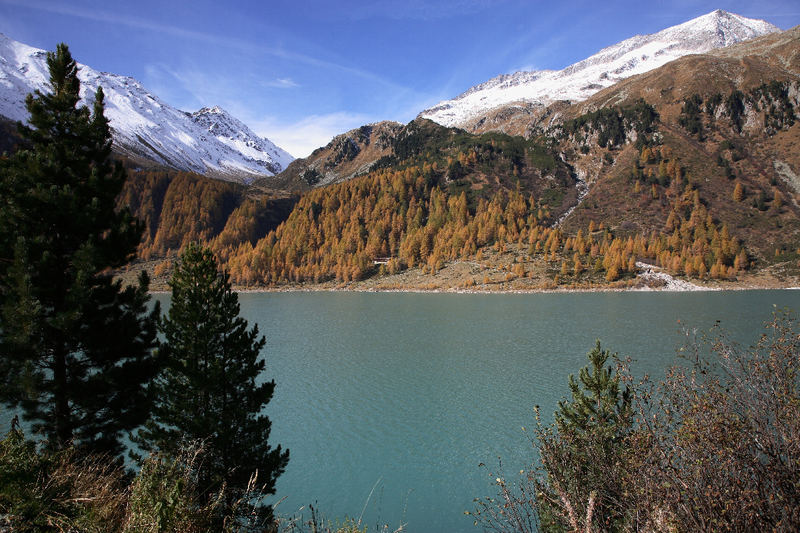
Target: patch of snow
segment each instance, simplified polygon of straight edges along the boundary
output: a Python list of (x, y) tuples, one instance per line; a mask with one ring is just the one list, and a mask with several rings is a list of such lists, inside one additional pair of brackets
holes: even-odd
[(579, 171), (575, 173), (576, 181), (576, 187), (578, 195), (575, 205), (571, 206), (554, 224), (553, 227), (559, 227), (574, 211), (578, 207), (589, 192), (589, 186), (585, 178), (587, 173), (584, 171)]
[(800, 179), (788, 164), (779, 160), (774, 160), (773, 165), (776, 171), (788, 186), (796, 193), (800, 193)]
[(662, 269), (656, 266), (642, 262), (636, 262), (636, 266), (641, 271), (637, 273), (637, 277), (647, 283), (653, 283), (657, 285), (656, 289), (649, 285), (644, 285), (643, 287), (633, 290), (644, 291), (651, 291), (655, 290), (681, 292), (688, 291), (711, 291), (719, 289), (705, 287), (694, 284), (684, 280), (677, 279), (663, 271)]

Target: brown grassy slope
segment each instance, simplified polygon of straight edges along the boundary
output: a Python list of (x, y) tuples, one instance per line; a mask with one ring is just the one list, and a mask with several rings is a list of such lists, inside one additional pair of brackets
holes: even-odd
[[(796, 101), (800, 78), (800, 27), (706, 54), (684, 57), (648, 73), (627, 79), (566, 111), (565, 116), (574, 116), (603, 107), (630, 105), (640, 97), (656, 108), (661, 118), (658, 140), (681, 165), (688, 183), (698, 190), (701, 201), (708, 207), (714, 218), (728, 225), (758, 258), (769, 260), (776, 248), (784, 250), (796, 249), (800, 241), (799, 180), (795, 179), (800, 167), (800, 123), (773, 133), (764, 128), (764, 113), (747, 104), (743, 130), (739, 133), (721, 111), (714, 118), (704, 114), (705, 138), (690, 134), (677, 123), (684, 100), (694, 94), (706, 97), (718, 92), (725, 97), (735, 90), (746, 92), (774, 80), (795, 83), (790, 91)], [(586, 167), (595, 169), (590, 191), (585, 201), (565, 224), (567, 229), (580, 227), (593, 219), (624, 230), (659, 230), (669, 214), (668, 191), (659, 191), (659, 199), (654, 199), (648, 187), (635, 195), (630, 173), (639, 153), (628, 144), (622, 151), (613, 154), (614, 165), (604, 167), (597, 164), (604, 151), (595, 147), (588, 155), (575, 153), (571, 163), (578, 169)], [(744, 201), (733, 201), (735, 183), (742, 183), (746, 192)], [(733, 171), (732, 180), (717, 163), (719, 156), (728, 161)], [(756, 209), (753, 204), (763, 192), (767, 209)], [(774, 202), (776, 190), (783, 201)]]
[[(730, 150), (720, 149), (727, 135), (717, 132), (704, 142), (699, 142), (677, 125), (661, 124), (661, 144), (671, 156), (684, 169), (683, 176), (684, 187), (690, 186), (697, 191), (700, 200), (708, 209), (714, 219), (728, 226), (732, 233), (744, 241), (749, 251), (761, 259), (770, 259), (776, 248), (787, 250), (796, 249), (800, 242), (800, 211), (797, 204), (797, 196), (784, 181), (776, 179), (775, 169), (765, 165), (763, 156), (753, 152), (764, 149), (740, 143), (737, 151), (741, 160), (730, 163), (736, 176), (731, 180), (716, 162), (719, 155), (730, 161)], [(617, 153), (615, 163), (601, 171), (583, 202), (565, 222), (564, 229), (571, 232), (586, 226), (592, 220), (625, 232), (662, 232), (676, 195), (675, 186), (655, 186), (655, 198), (650, 185), (640, 184), (640, 192), (635, 192), (636, 181), (631, 177), (631, 170), (639, 161), (640, 152), (628, 144), (624, 149)], [(780, 133), (779, 142), (792, 146), (800, 136), (800, 124), (795, 124), (791, 129)], [(742, 201), (734, 201), (733, 194), (737, 183), (744, 184), (745, 195)], [(765, 210), (754, 205), (762, 191), (766, 197)], [(775, 201), (775, 191), (779, 192), (784, 201)], [(654, 163), (643, 166), (655, 171), (658, 166)]]

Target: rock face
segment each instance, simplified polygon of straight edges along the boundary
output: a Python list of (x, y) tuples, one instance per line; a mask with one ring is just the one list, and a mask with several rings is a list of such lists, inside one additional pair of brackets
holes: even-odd
[[(169, 106), (150, 93), (136, 79), (97, 71), (85, 65), (78, 65), (82, 97), (86, 103), (92, 98), (98, 86), (102, 86), (105, 96), (105, 113), (110, 122), (117, 152), (139, 162), (152, 162), (179, 170), (191, 171), (217, 178), (243, 182), (280, 173), (294, 158), (267, 139), (259, 137), (245, 125), (218, 107), (204, 108), (194, 113), (187, 113)], [(36, 90), (47, 91), (49, 86), (46, 52), (15, 41), (0, 33), (0, 115), (13, 120), (26, 120), (28, 116), (24, 103), (26, 95)]]
[(390, 121), (383, 121), (358, 128), (334, 137), (326, 146), (318, 148), (306, 158), (294, 160), (276, 179), (259, 180), (259, 184), (266, 186), (271, 185), (294, 191), (300, 191), (340, 182), (368, 172), (379, 158), (393, 154), (393, 146), (397, 136), (403, 129), (403, 125)]
[(703, 53), (781, 30), (765, 21), (746, 18), (718, 10), (708, 14), (650, 35), (638, 35), (602, 50), (593, 56), (560, 70), (527, 71), (501, 75), (470, 89), (453, 99), (442, 102), (420, 113), (420, 117), (428, 118), (445, 126), (469, 127), (496, 108), (514, 103), (538, 106), (546, 106), (560, 100), (582, 101), (603, 89), (631, 76), (647, 72), (686, 55)]

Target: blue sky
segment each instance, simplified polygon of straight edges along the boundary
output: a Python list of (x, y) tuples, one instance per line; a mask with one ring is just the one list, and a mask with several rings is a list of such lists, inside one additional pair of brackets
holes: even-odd
[(68, 43), (75, 59), (96, 69), (134, 77), (168, 104), (189, 111), (218, 104), (296, 156), (303, 157), (338, 134), (363, 124), (388, 119), (407, 123), (420, 111), (501, 73), (542, 68), (560, 69), (637, 33), (652, 33), (720, 8), (747, 17), (764, 19), (785, 30), (800, 23), (799, 0), (720, 1), (716, 2), (682, 0), (668, 1), (448, 0), (344, 0), (294, 1), (146, 0), (0, 0), (0, 31), (18, 41), (51, 51), (59, 41)]

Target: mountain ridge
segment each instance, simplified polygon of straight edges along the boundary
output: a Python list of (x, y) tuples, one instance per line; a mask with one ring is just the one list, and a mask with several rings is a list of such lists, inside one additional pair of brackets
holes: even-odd
[(464, 127), (471, 122), (495, 109), (514, 103), (522, 103), (542, 108), (559, 100), (582, 101), (602, 89), (611, 86), (628, 77), (652, 70), (680, 57), (727, 46), (769, 33), (780, 32), (779, 28), (765, 21), (745, 18), (719, 9), (681, 24), (647, 35), (637, 35), (605, 48), (585, 59), (559, 70), (521, 71), (510, 74), (503, 74), (471, 88), (452, 99), (444, 101), (419, 113), (420, 117), (428, 118), (445, 126)]
[[(279, 173), (293, 160), (292, 156), (267, 139), (259, 137), (240, 121), (218, 107), (205, 108), (190, 114), (167, 104), (145, 89), (141, 83), (132, 77), (98, 71), (86, 65), (78, 63), (81, 84), (81, 96), (84, 103), (88, 103), (98, 86), (102, 86), (105, 94), (105, 113), (110, 122), (116, 152), (142, 164), (155, 163), (178, 170), (190, 171), (229, 181), (249, 182), (254, 179)], [(26, 121), (28, 116), (24, 103), (26, 95), (36, 90), (47, 91), (49, 83), (46, 61), (46, 51), (35, 48), (0, 34), (0, 115), (14, 121)]]
[(293, 191), (303, 191), (315, 187), (320, 187), (347, 180), (369, 171), (378, 159), (392, 154), (392, 144), (396, 136), (403, 128), (402, 124), (392, 121), (382, 121), (377, 123), (367, 124), (336, 136), (327, 144), (314, 150), (308, 157), (295, 159), (287, 168), (276, 177), (256, 181), (261, 184)]

